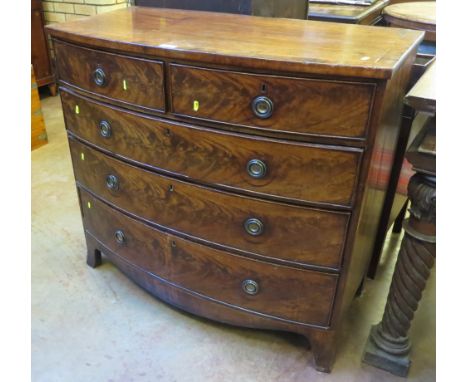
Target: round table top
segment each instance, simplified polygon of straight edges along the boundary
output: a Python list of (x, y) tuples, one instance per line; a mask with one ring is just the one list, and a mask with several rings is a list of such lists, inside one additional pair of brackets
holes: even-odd
[(418, 2), (400, 3), (388, 6), (389, 7), (384, 8), (383, 13), (386, 18), (391, 18), (392, 24), (396, 25), (398, 20), (420, 24), (424, 24), (435, 27), (436, 23), (436, 1), (424, 1), (422, 2)]

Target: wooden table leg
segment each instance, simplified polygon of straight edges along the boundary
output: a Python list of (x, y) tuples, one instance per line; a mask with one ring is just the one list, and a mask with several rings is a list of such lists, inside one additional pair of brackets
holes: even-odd
[(391, 220), (392, 211), (398, 204), (395, 197), (402, 168), (404, 161), (404, 157), (410, 134), (416, 114), (414, 109), (405, 105), (402, 114), (400, 124), (400, 132), (397, 144), (397, 149), (390, 174), (390, 178), (385, 198), (384, 206), (381, 214), (372, 256), (367, 275), (369, 278), (374, 279), (376, 275), (383, 249), (385, 240)]
[(54, 81), (54, 83), (52, 83), (48, 85), (51, 96), (56, 96), (57, 94), (57, 85)]
[(408, 334), (415, 311), (416, 311), (432, 267), (435, 261), (436, 247), (436, 190), (435, 177), (428, 176), (416, 173), (410, 180), (408, 188), (408, 195), (411, 203), (410, 216), (404, 225), (405, 233), (399, 253), (382, 321), (371, 328), (363, 357), (362, 361), (400, 376), (407, 376), (411, 362), (409, 356), (411, 346)]
[(392, 233), (395, 233), (400, 234), (402, 230), (405, 217), (409, 202), (408, 199), (407, 199), (394, 222), (393, 226)]

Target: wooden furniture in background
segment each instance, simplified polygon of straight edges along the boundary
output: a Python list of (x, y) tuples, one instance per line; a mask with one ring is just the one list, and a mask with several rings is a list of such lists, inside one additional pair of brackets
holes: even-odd
[(382, 321), (378, 324), (372, 327), (363, 357), (363, 361), (377, 367), (403, 377), (407, 376), (411, 362), (409, 356), (411, 346), (408, 334), (414, 314), (417, 308), (435, 259), (436, 251), (436, 123), (435, 62), (421, 78), (407, 96), (406, 103), (418, 112), (428, 113), (432, 115), (410, 146), (406, 156), (416, 172), (410, 180), (408, 188), (408, 195), (411, 205), (410, 210), (410, 217), (404, 225), (405, 233), (400, 249)]
[(390, 2), (390, 0), (377, 0), (376, 2), (368, 6), (343, 4), (338, 4), (316, 3), (312, 2), (309, 4), (308, 19), (311, 20), (337, 22), (344, 23), (368, 25), (376, 25), (382, 22), (382, 17), (381, 12)]
[(44, 25), (42, 9), (42, 2), (39, 0), (31, 0), (31, 64), (33, 65), (38, 87), (48, 86), (52, 95), (56, 95), (56, 86), (55, 79), (50, 60), (46, 36), (44, 30)]
[(423, 1), (421, 2), (417, 2), (394, 4), (385, 8), (383, 12), (386, 22), (393, 27), (405, 28), (426, 31), (424, 39), (426, 41), (436, 42), (436, 1)]
[(394, 150), (405, 86), (423, 33), (399, 30), (350, 25), (142, 7), (133, 7), (69, 23), (56, 24), (48, 28), (54, 39), (58, 76), (88, 248), (87, 263), (94, 268), (101, 263), (103, 254), (141, 287), (167, 302), (198, 315), (240, 326), (297, 332), (309, 338), (317, 370), (330, 371), (334, 358), (341, 318), (364, 280), (387, 187), (386, 170), (379, 152)]
[(38, 91), (38, 87), (35, 79), (34, 70), (33, 66), (31, 66), (31, 150), (40, 147), (44, 145), (48, 142), (47, 137), (41, 106), (41, 104)]
[[(410, 163), (403, 158), (411, 135), (416, 135), (422, 127), (424, 122), (421, 117), (415, 122), (416, 113), (414, 108), (405, 105), (402, 113), (400, 136), (398, 141), (397, 150), (396, 161), (394, 162), (381, 221), (379, 223), (374, 250), (369, 269), (368, 275), (373, 279), (376, 275), (387, 233), (393, 223), (393, 233), (400, 233), (402, 224), (408, 201), (406, 189), (412, 172)], [(384, 16), (386, 20), (390, 13), (395, 15), (404, 13), (404, 17), (405, 23), (413, 17), (416, 21), (422, 18), (418, 11), (422, 5), (426, 11), (424, 19), (429, 20), (433, 20), (434, 25), (430, 23), (428, 29), (434, 31), (434, 41), (430, 41), (424, 40), (419, 47), (417, 55), (408, 85), (407, 92), (411, 89), (435, 59), (436, 48), (435, 37), (435, 2), (422, 2), (413, 4), (409, 3), (386, 7), (384, 11)], [(424, 27), (424, 24), (419, 24), (418, 30)], [(403, 27), (403, 24), (398, 26), (398, 20), (395, 26)], [(396, 8), (398, 12), (393, 12), (392, 9)], [(432, 15), (427, 11), (432, 9)], [(396, 20), (393, 16), (390, 20)], [(405, 12), (401, 11), (402, 8)]]
[(430, 66), (427, 71), (406, 96), (404, 102), (417, 111), (431, 114), (435, 115), (436, 111), (436, 84), (435, 80), (436, 72), (436, 62), (434, 61)]
[[(369, 267), (368, 276), (373, 279), (377, 272), (387, 232), (394, 222), (395, 233), (399, 231), (400, 222), (402, 221), (407, 202), (406, 188), (408, 165), (404, 160), (404, 155), (410, 134), (414, 116), (411, 109), (405, 107), (403, 111), (401, 127), (395, 156), (382, 151), (381, 156), (386, 159), (390, 175), (387, 191), (376, 235), (372, 257)], [(327, 21), (344, 23), (374, 25), (386, 25), (381, 11), (392, 2), (388, 0), (379, 0), (369, 6), (310, 2), (309, 9), (309, 20)], [(420, 77), (435, 54), (435, 49), (429, 45), (418, 52), (406, 91), (408, 91)]]
[(307, 19), (308, 0), (290, 0), (286, 1), (282, 0), (225, 0), (221, 1), (217, 0), (134, 0), (135, 6), (145, 6), (163, 8), (169, 8), (191, 10), (232, 13), (268, 17), (278, 17), (302, 19)]

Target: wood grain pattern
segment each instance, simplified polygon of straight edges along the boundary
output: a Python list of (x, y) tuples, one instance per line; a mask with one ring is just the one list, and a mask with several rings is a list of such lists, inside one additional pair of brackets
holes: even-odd
[[(87, 232), (98, 238), (106, 248), (146, 271), (175, 285), (235, 306), (291, 321), (324, 326), (328, 325), (336, 282), (338, 276), (314, 271), (294, 269), (249, 259), (211, 248), (151, 228), (112, 209), (80, 188), (83, 217)], [(259, 286), (259, 292), (255, 295), (249, 295), (242, 290), (242, 282), (247, 279), (255, 280)], [(125, 242), (120, 245), (115, 239), (115, 233), (118, 229), (124, 232)]]
[(435, 27), (436, 23), (436, 1), (423, 1), (421, 2), (410, 3), (400, 4), (393, 4), (385, 8), (384, 13), (386, 15), (403, 20), (405, 20), (425, 24), (431, 25)]
[(430, 113), (435, 115), (436, 109), (436, 61), (434, 60), (411, 90), (408, 93), (405, 98), (405, 103), (417, 110)]
[(48, 31), (56, 38), (103, 49), (170, 59), (186, 59), (210, 64), (229, 65), (260, 70), (371, 78), (390, 78), (402, 63), (402, 57), (422, 40), (423, 33), (415, 31), (353, 25), (324, 23), (302, 20), (278, 19), (216, 13), (140, 7), (128, 8), (106, 13), (94, 17), (48, 26)]
[[(146, 220), (197, 238), (266, 258), (286, 261), (292, 263), (321, 266), (336, 269), (340, 267), (342, 249), (345, 238), (349, 213), (329, 212), (308, 208), (270, 202), (230, 194), (186, 183), (134, 167), (100, 153), (70, 138), (70, 146), (75, 175), (78, 182), (101, 197), (127, 211)], [(260, 219), (264, 225), (264, 233), (259, 236), (252, 236), (244, 231), (244, 221), (252, 217)], [(109, 190), (106, 185), (106, 178), (111, 173), (119, 178), (119, 187), (117, 191)]]
[[(161, 62), (164, 67), (166, 111), (142, 107), (140, 103), (157, 99), (143, 83), (138, 98), (130, 102), (76, 87), (63, 79), (65, 112), (77, 185), (93, 193), (90, 211), (101, 201), (112, 215), (100, 214), (93, 223), (85, 221), (89, 266), (99, 266), (102, 252), (127, 275), (151, 293), (185, 310), (222, 321), (246, 326), (296, 331), (308, 337), (317, 370), (331, 371), (340, 323), (365, 275), (386, 195), (390, 168), (394, 165), (402, 100), (422, 32), (295, 20), (280, 20), (221, 14), (135, 7), (48, 28), (59, 45), (76, 44), (102, 51), (96, 56), (89, 56), (89, 65), (98, 63), (101, 56), (113, 61), (139, 59)], [(261, 123), (245, 114), (258, 91), (273, 98), (278, 114)], [(243, 179), (246, 160), (253, 153), (268, 162), (269, 177), (265, 184), (250, 183)], [(239, 281), (248, 271), (256, 272), (245, 277), (257, 277), (266, 300), (239, 298)], [(117, 222), (129, 232), (129, 251), (112, 247)], [(265, 230), (258, 236), (250, 236), (243, 227), (247, 218), (260, 218)], [(110, 121), (113, 135), (104, 142), (97, 134), (101, 114)], [(173, 77), (169, 67), (205, 68)], [(177, 285), (140, 266), (173, 275)], [(75, 51), (62, 68), (73, 69), (70, 63), (82, 61)], [(105, 185), (110, 174), (116, 177), (114, 191)], [(194, 93), (198, 98), (198, 115), (192, 114)], [(349, 202), (349, 183), (353, 176), (356, 186)], [(324, 289), (315, 300), (314, 285)], [(128, 65), (116, 66), (116, 73), (128, 69)], [(87, 213), (89, 198), (82, 206), (83, 215)], [(147, 116), (117, 107), (147, 112)], [(322, 174), (319, 181), (313, 182), (312, 174)], [(355, 160), (343, 161), (344, 153)], [(344, 181), (345, 188), (332, 186)]]
[(101, 259), (102, 254), (131, 280), (150, 293), (168, 303), (185, 311), (223, 323), (245, 327), (287, 331), (299, 333), (306, 337), (312, 349), (312, 364), (318, 371), (330, 373), (336, 352), (337, 334), (336, 330), (298, 322), (294, 323), (268, 315), (260, 314), (212, 299), (207, 299), (201, 295), (188, 289), (177, 288), (158, 277), (133, 264), (129, 261), (111, 251), (90, 234), (85, 234), (88, 251), (88, 258)]
[[(247, 74), (177, 65), (170, 65), (173, 113), (177, 114), (251, 127), (257, 129), (270, 129), (294, 134), (336, 136), (342, 137), (365, 138), (367, 124), (373, 98), (374, 84), (347, 83), (262, 75)], [(257, 96), (266, 96), (274, 102), (273, 115), (266, 119), (258, 118), (252, 111), (251, 103)], [(194, 101), (198, 101), (199, 108), (194, 111)]]
[(38, 86), (36, 82), (33, 67), (31, 67), (31, 150), (33, 150), (47, 144), (48, 140), (43, 116), (42, 111), (41, 104), (38, 91)]
[(411, 29), (425, 31), (424, 40), (434, 42), (436, 41), (436, 1), (423, 1), (421, 2), (412, 2), (397, 4), (393, 4), (385, 8), (383, 12), (385, 20), (390, 26), (394, 27)]
[[(387, 192), (390, 179), (391, 169), (396, 160), (396, 145), (398, 141), (400, 122), (402, 112), (404, 95), (409, 81), (416, 52), (416, 48), (409, 56), (401, 70), (388, 82), (380, 94), (376, 96), (378, 108), (381, 112), (379, 129), (375, 130), (375, 135), (372, 148), (367, 152), (371, 155), (363, 159), (363, 165), (365, 169), (361, 175), (363, 190), (359, 197), (360, 205), (356, 203), (356, 209), (361, 211), (360, 216), (355, 221), (351, 221), (352, 234), (348, 235), (350, 246), (346, 248), (349, 252), (345, 254), (343, 267), (347, 269), (346, 276), (340, 279), (337, 297), (342, 311), (333, 316), (338, 320), (343, 311), (347, 309), (353, 301), (356, 292), (365, 278), (372, 254), (386, 199), (388, 196)], [(358, 216), (353, 213), (353, 218)]]
[(350, 23), (366, 25), (373, 25), (381, 19), (381, 10), (390, 3), (390, 0), (379, 0), (368, 6), (355, 5), (345, 4), (309, 3), (308, 19), (311, 20), (328, 21)]
[(44, 29), (44, 21), (42, 5), (42, 0), (31, 0), (31, 63), (34, 67), (35, 74), (38, 87), (49, 85), (52, 92), (55, 87), (55, 77), (51, 66), (49, 54), (49, 49), (46, 36)]
[[(135, 266), (129, 261), (113, 252), (90, 234), (85, 232), (85, 235), (89, 256), (105, 257), (104, 261), (109, 261), (134, 282), (154, 296), (176, 307), (193, 314), (223, 323), (244, 327), (288, 331), (302, 334), (319, 349), (323, 344), (326, 349), (327, 335), (334, 335), (334, 331), (326, 328), (298, 322), (294, 323), (271, 316), (260, 314), (218, 301), (213, 299), (209, 299), (188, 289), (178, 288), (139, 267)], [(324, 334), (323, 339), (319, 338)]]
[(432, 176), (436, 176), (436, 116), (431, 116), (425, 123), (407, 150), (406, 157), (411, 164), (414, 171), (426, 174)]
[[(412, 173), (411, 166), (408, 162), (404, 163), (404, 155), (409, 144), (408, 140), (411, 135), (415, 136), (422, 127), (422, 123), (412, 124), (415, 117), (415, 112), (413, 108), (408, 105), (408, 95), (406, 95), (403, 101), (407, 104), (403, 108), (400, 125), (400, 133), (395, 154), (396, 158), (390, 177), (390, 181), (387, 189), (387, 193), (376, 237), (373, 253), (368, 272), (368, 277), (373, 279), (376, 275), (378, 268), (386, 236), (390, 227), (394, 223), (392, 232), (397, 233), (401, 232), (401, 226), (406, 212), (408, 199), (406, 190), (409, 179), (408, 173)], [(410, 80), (407, 85), (406, 89), (411, 89), (421, 77), (431, 66), (435, 62), (435, 57), (429, 60), (427, 58), (423, 60), (417, 58), (423, 58), (417, 56), (411, 71)], [(433, 104), (430, 99), (432, 94), (432, 88), (435, 92), (435, 86), (431, 86), (425, 87), (430, 84), (428, 82), (420, 88), (422, 98), (416, 97), (411, 99), (421, 106), (425, 105), (429, 106)], [(435, 101), (434, 99), (433, 109), (435, 112)], [(425, 94), (427, 89), (430, 94)], [(425, 109), (430, 112), (431, 108)], [(424, 98), (428, 96), (427, 100)]]
[(409, 356), (411, 345), (409, 334), (411, 324), (420, 301), (436, 257), (436, 185), (434, 176), (427, 176), (421, 173), (417, 173), (411, 177), (408, 186), (408, 195), (411, 205), (409, 218), (405, 223), (405, 234), (402, 240), (382, 320), (372, 327), (363, 357), (363, 361), (402, 377), (407, 377), (411, 363)]
[[(163, 70), (163, 64), (158, 61), (133, 58), (88, 49), (55, 41), (55, 47), (57, 68), (59, 72), (60, 81), (103, 97), (146, 109), (164, 111), (165, 105)], [(106, 79), (104, 86), (98, 86), (93, 79), (93, 73), (98, 67), (104, 71)]]
[[(77, 136), (118, 156), (135, 161), (139, 164), (204, 183), (264, 196), (271, 196), (303, 203), (328, 203), (340, 205), (351, 205), (358, 176), (358, 168), (362, 151), (357, 149), (347, 149), (336, 147), (296, 143), (221, 132), (191, 125), (181, 124), (130, 112), (86, 99), (61, 89), (62, 101), (67, 129)], [(246, 164), (253, 158), (262, 160), (267, 166), (267, 172), (264, 178), (253, 178), (248, 174)], [(105, 120), (111, 125), (111, 136), (105, 139), (100, 133), (99, 122)], [(80, 110), (79, 114), (74, 113), (77, 106)]]

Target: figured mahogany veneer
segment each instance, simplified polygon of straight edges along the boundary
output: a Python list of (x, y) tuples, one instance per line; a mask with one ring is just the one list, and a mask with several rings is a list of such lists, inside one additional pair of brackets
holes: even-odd
[[(260, 195), (269, 196), (299, 202), (316, 204), (350, 206), (353, 200), (362, 150), (329, 146), (294, 143), (236, 134), (231, 134), (190, 125), (176, 123), (133, 113), (91, 101), (63, 90), (61, 94), (66, 124), (69, 130), (77, 136), (118, 156), (144, 165), (205, 183), (212, 184)], [(266, 175), (260, 178), (253, 177), (248, 173), (247, 164), (252, 159), (262, 160), (267, 166)], [(102, 136), (99, 124), (104, 121), (109, 124), (111, 131), (108, 137)], [(77, 105), (80, 110), (79, 114), (75, 113)]]
[[(300, 270), (237, 256), (180, 238), (153, 228), (112, 209), (81, 188), (79, 190), (86, 232), (98, 238), (106, 248), (145, 271), (178, 287), (186, 288), (215, 300), (241, 308), (289, 321), (293, 321), (310, 325), (328, 326), (337, 280), (337, 275), (305, 270)], [(258, 283), (258, 291), (256, 295), (250, 295), (242, 292), (242, 282), (252, 279)], [(123, 244), (117, 241), (115, 235), (116, 231), (122, 231), (124, 239)]]
[[(294, 134), (335, 136), (355, 138), (365, 138), (375, 85), (371, 84), (364, 84), (259, 75), (247, 74), (177, 65), (170, 65), (173, 110), (175, 114), (186, 115), (196, 118), (212, 120), (251, 127), (257, 129), (270, 129)], [(255, 97), (266, 96), (273, 102), (273, 111), (271, 117), (264, 119), (259, 118), (253, 113), (251, 104)], [(196, 111), (192, 105), (195, 99), (199, 103)]]
[(154, 296), (187, 311), (222, 322), (256, 328), (292, 331), (307, 336), (316, 369), (329, 372), (333, 363), (340, 324), (345, 311), (363, 284), (387, 190), (388, 180), (395, 154), (403, 96), (422, 33), (402, 30), (177, 10), (132, 7), (84, 19), (49, 26), (56, 52), (60, 90), (88, 248), (87, 263), (94, 268), (102, 262), (102, 255)]
[[(97, 195), (124, 210), (153, 223), (193, 237), (268, 258), (338, 269), (341, 263), (341, 256), (350, 214), (340, 212), (330, 212), (283, 204), (279, 204), (222, 192), (184, 182), (134, 167), (100, 153), (71, 138), (70, 147), (76, 180)], [(245, 231), (244, 222), (250, 218), (258, 218), (263, 224), (264, 233), (254, 237)], [(107, 178), (110, 174), (118, 179), (118, 189), (108, 189)]]
[[(164, 111), (165, 107), (163, 64), (159, 61), (128, 57), (84, 48), (56, 41), (55, 46), (57, 68), (61, 81), (88, 92), (95, 93), (109, 100), (118, 101), (145, 109)], [(102, 85), (96, 83), (94, 76), (97, 70), (101, 70), (104, 75)]]
[(132, 7), (112, 12), (110, 16), (103, 14), (77, 21), (56, 24), (47, 28), (55, 38), (100, 49), (119, 51), (127, 54), (177, 60), (188, 60), (192, 62), (272, 72), (307, 73), (314, 75), (326, 75), (373, 79), (390, 79), (395, 71), (399, 69), (409, 51), (419, 44), (422, 34), (411, 30), (382, 28), (334, 23), (309, 22), (300, 20), (278, 19), (206, 12), (138, 7)]

